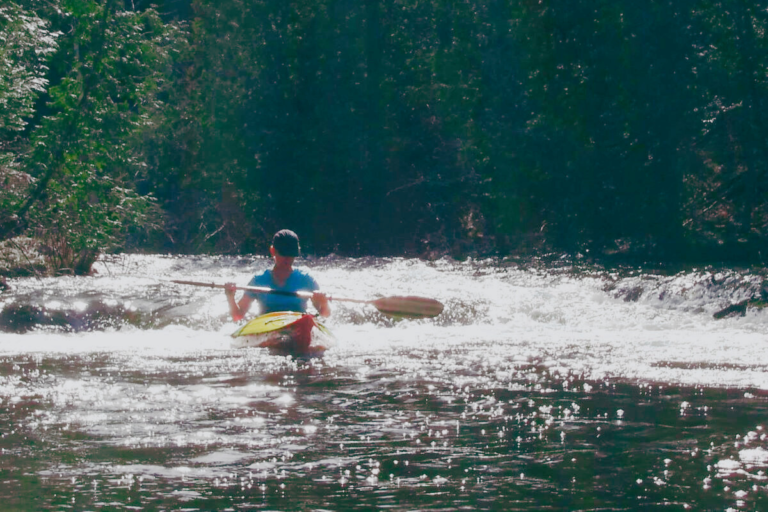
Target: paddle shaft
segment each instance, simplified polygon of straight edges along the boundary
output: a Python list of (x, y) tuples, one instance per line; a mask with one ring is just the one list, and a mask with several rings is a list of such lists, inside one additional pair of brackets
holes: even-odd
[[(382, 313), (398, 317), (427, 318), (438, 316), (443, 311), (444, 305), (437, 300), (420, 297), (388, 297), (372, 300), (357, 299), (329, 296), (329, 300), (362, 304), (369, 304), (374, 306)], [(271, 294), (309, 299), (314, 295), (311, 291), (293, 291), (277, 290), (265, 287), (247, 286), (234, 286), (233, 289), (258, 293)], [(222, 284), (191, 281), (172, 280), (173, 283), (213, 288), (224, 289), (228, 287)]]
[[(311, 299), (314, 293), (307, 291), (289, 291), (272, 289), (272, 288), (252, 286), (235, 286), (234, 289), (242, 291), (249, 291), (255, 293), (269, 294), (294, 297), (305, 299)], [(179, 284), (189, 285), (212, 288), (225, 289), (226, 285), (214, 283), (208, 283), (192, 281), (172, 280), (172, 282)], [(366, 300), (335, 297), (328, 296), (329, 300), (348, 302), (367, 304), (375, 302)]]

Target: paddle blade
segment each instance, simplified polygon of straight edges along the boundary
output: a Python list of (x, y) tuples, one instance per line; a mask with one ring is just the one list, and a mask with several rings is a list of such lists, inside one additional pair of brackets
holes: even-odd
[(385, 314), (397, 317), (418, 318), (429, 318), (437, 316), (442, 312), (444, 308), (443, 304), (436, 300), (426, 298), (409, 296), (405, 297), (396, 296), (377, 299), (370, 302), (381, 312)]

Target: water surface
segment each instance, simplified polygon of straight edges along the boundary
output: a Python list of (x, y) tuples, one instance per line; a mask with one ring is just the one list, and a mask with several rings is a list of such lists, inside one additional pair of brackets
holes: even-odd
[(494, 260), (469, 262), (331, 258), (304, 261), (327, 291), (346, 297), (375, 298), (385, 295), (423, 295), (443, 300), (447, 310), (437, 319), (399, 322), (383, 317), (373, 308), (336, 302), (329, 325), (339, 341), (323, 357), (302, 359), (257, 349), (231, 349), (229, 335), (233, 330), (222, 291), (174, 285), (169, 279), (245, 282), (270, 264), (263, 258), (128, 256), (99, 263), (97, 277), (10, 280), (13, 290), (0, 295), (0, 494), (4, 510), (333, 510), (387, 508), (398, 510), (627, 510), (642, 509), (759, 510), (768, 508), (768, 357), (765, 312), (751, 309), (745, 316), (714, 320), (713, 313), (760, 292), (763, 277), (746, 271), (701, 269), (665, 276), (639, 270), (612, 271)]

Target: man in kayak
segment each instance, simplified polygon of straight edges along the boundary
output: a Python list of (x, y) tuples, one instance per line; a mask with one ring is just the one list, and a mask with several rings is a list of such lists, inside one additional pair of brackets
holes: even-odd
[[(274, 235), (270, 249), (270, 253), (274, 260), (274, 265), (272, 269), (252, 278), (248, 286), (266, 287), (277, 290), (290, 291), (309, 291), (313, 292), (311, 299), (313, 305), (322, 317), (330, 316), (330, 308), (327, 296), (319, 291), (319, 284), (306, 272), (293, 268), (293, 262), (300, 252), (299, 238), (293, 231), (285, 229), (278, 232)], [(246, 291), (239, 302), (235, 302), (235, 283), (227, 283), (224, 288), (233, 321), (238, 321), (244, 318), (254, 300), (259, 303), (262, 314), (279, 311), (289, 311), (306, 312), (307, 306), (307, 300), (302, 298), (271, 294), (257, 293)]]

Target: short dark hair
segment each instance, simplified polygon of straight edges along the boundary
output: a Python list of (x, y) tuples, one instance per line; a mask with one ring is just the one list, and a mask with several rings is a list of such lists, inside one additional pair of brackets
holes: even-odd
[(276, 233), (273, 238), (272, 245), (279, 255), (286, 257), (298, 257), (300, 253), (299, 239), (295, 232), (284, 228)]

